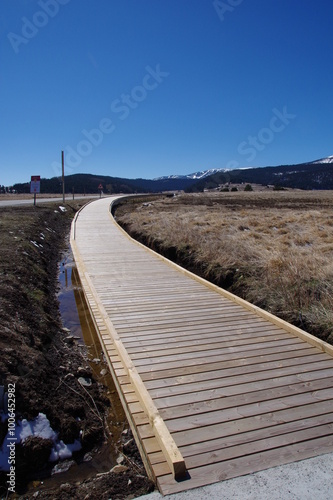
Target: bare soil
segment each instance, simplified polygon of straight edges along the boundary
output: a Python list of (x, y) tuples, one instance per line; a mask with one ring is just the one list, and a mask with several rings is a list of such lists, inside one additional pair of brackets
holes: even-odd
[[(73, 455), (73, 459), (84, 468), (84, 457), (88, 452), (96, 453), (106, 438), (107, 428), (106, 423), (110, 404), (105, 388), (95, 380), (82, 349), (62, 326), (57, 297), (59, 265), (62, 253), (68, 248), (68, 238), (71, 220), (80, 205), (80, 201), (65, 203), (65, 212), (56, 203), (33, 206), (2, 208), (0, 214), (1, 254), (0, 261), (0, 385), (7, 387), (9, 383), (16, 383), (16, 419), (33, 419), (40, 413), (45, 413), (52, 427), (64, 442), (71, 443), (80, 437), (83, 449)], [(61, 480), (50, 490), (37, 487), (52, 473), (48, 459), (52, 443), (48, 440), (32, 437), (16, 447), (16, 491), (24, 498), (60, 499), (79, 498), (131, 498), (150, 491), (154, 486), (146, 475), (139, 454), (125, 422), (122, 440), (114, 445), (117, 450), (123, 451), (125, 458), (119, 473), (109, 472), (91, 477), (91, 473), (75, 482), (61, 484)], [(0, 475), (0, 498), (7, 496), (7, 476), (3, 471)], [(7, 432), (7, 422), (0, 423), (0, 446)], [(91, 387), (83, 387), (78, 380), (82, 376), (92, 379)], [(32, 480), (37, 488), (27, 490), (27, 486)]]

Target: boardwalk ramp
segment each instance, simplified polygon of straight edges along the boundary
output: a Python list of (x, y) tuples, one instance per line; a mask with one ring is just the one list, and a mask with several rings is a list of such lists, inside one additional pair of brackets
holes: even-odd
[(85, 206), (72, 223), (71, 244), (87, 302), (94, 321), (114, 380), (148, 473), (155, 481), (162, 494), (178, 492), (333, 451), (333, 350), (331, 346), (190, 273), (134, 241), (121, 230), (111, 216), (110, 207), (113, 198), (103, 198)]

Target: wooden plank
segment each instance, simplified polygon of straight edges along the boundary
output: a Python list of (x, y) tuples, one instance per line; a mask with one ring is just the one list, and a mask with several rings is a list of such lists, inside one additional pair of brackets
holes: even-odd
[(114, 311), (115, 319), (118, 313), (120, 315), (127, 313), (130, 309), (131, 316), (140, 317), (141, 315), (154, 314), (159, 315), (169, 311), (174, 313), (183, 312), (185, 308), (189, 312), (193, 311), (196, 312), (201, 310), (206, 311), (213, 310), (221, 313), (234, 312), (236, 313), (241, 310), (241, 306), (226, 304), (221, 301), (211, 297), (204, 301), (201, 298), (198, 303), (193, 300), (187, 300), (179, 298), (175, 299), (173, 293), (170, 297), (166, 297), (165, 294), (157, 300), (152, 298), (150, 301), (131, 300), (120, 304), (119, 301), (103, 300), (103, 295), (97, 286), (96, 287), (107, 311)]
[(176, 306), (167, 302), (165, 302), (163, 307), (159, 306), (156, 307), (148, 306), (139, 311), (136, 307), (127, 306), (122, 308), (117, 307), (105, 306), (105, 310), (112, 315), (114, 322), (119, 320), (124, 320), (124, 312), (126, 315), (125, 320), (130, 322), (134, 321), (140, 323), (140, 319), (151, 319), (152, 315), (154, 315), (154, 320), (158, 322), (158, 320), (170, 317), (172, 315), (173, 318), (182, 318), (186, 315), (200, 318), (204, 315), (211, 317), (223, 318), (227, 316), (232, 316), (240, 314), (246, 314), (242, 308), (236, 305), (232, 306), (223, 306), (216, 301), (204, 301), (206, 302), (186, 306), (178, 302)]
[[(333, 413), (326, 414), (289, 422), (283, 423), (269, 427), (262, 428), (228, 436), (222, 437), (218, 439), (211, 440), (180, 447), (182, 454), (186, 459), (189, 457), (195, 457), (202, 454), (222, 450), (226, 448), (237, 447), (242, 444), (256, 442), (254, 441), (262, 440), (276, 436), (281, 436), (285, 434), (301, 430), (309, 429), (326, 424), (333, 424)], [(160, 451), (152, 452), (151, 450), (150, 455), (151, 464), (155, 464), (164, 462), (164, 458)], [(187, 461), (188, 467), (191, 463)]]
[(223, 412), (219, 411), (212, 411), (208, 413), (192, 415), (168, 420), (168, 427), (171, 432), (176, 432), (188, 429), (192, 429), (215, 424), (246, 417), (251, 416), (261, 415), (265, 413), (271, 413), (282, 409), (288, 406), (290, 413), (297, 406), (304, 406), (319, 401), (331, 401), (333, 410), (333, 387), (317, 390), (315, 394), (308, 392), (281, 397), (278, 399), (264, 400), (258, 403), (249, 403), (239, 407), (227, 407)]
[[(82, 282), (91, 312), (99, 329), (107, 358), (149, 474), (156, 478), (162, 493), (175, 492), (209, 483), (219, 478), (242, 474), (274, 464), (278, 464), (312, 453), (317, 454), (330, 447), (333, 421), (333, 370), (332, 349), (301, 331), (270, 316), (253, 306), (196, 277), (134, 242), (116, 226), (107, 209), (107, 201), (100, 200), (81, 212), (76, 222), (76, 243), (81, 253), (80, 260)], [(174, 446), (181, 457), (182, 474), (189, 467), (190, 480), (176, 482), (169, 471), (179, 466), (165, 460), (166, 449)], [(158, 434), (170, 437), (170, 443), (157, 441)]]
[[(208, 320), (213, 323), (221, 323), (221, 320), (234, 318), (234, 313), (225, 314), (223, 319), (219, 313), (213, 314), (207, 314), (208, 317), (203, 317), (203, 315), (192, 316), (190, 315), (186, 317), (185, 314), (173, 315), (156, 321), (150, 316), (136, 321), (132, 321), (123, 317), (117, 321), (117, 319), (113, 320), (116, 327), (120, 332), (124, 329), (129, 332), (131, 327), (135, 332), (137, 327), (149, 328), (150, 327), (156, 330), (156, 328), (162, 328), (179, 325), (189, 326), (201, 324), (206, 325)], [(237, 318), (242, 318), (245, 323), (251, 316), (245, 312), (237, 312)]]
[[(306, 382), (300, 382), (296, 375), (279, 379), (266, 380), (255, 383), (246, 383), (239, 385), (223, 388), (223, 396), (220, 392), (215, 398), (211, 393), (208, 397), (204, 391), (202, 401), (193, 404), (191, 399), (187, 404), (187, 397), (183, 396), (183, 404), (179, 404), (172, 406), (173, 400), (170, 405), (168, 397), (154, 402), (158, 405), (161, 416), (166, 422), (170, 419), (174, 419), (199, 414), (206, 414), (213, 411), (224, 410), (228, 408), (239, 407), (250, 404), (279, 399), (295, 394), (300, 394), (313, 391), (333, 388), (333, 375), (324, 379), (321, 378), (313, 379), (306, 377)], [(131, 406), (131, 412), (140, 411), (140, 408)]]
[[(191, 488), (195, 488), (203, 485), (225, 480), (259, 471), (276, 466), (313, 457), (317, 455), (317, 449), (320, 448), (323, 453), (328, 453), (333, 451), (333, 436), (329, 435), (324, 437), (286, 446), (278, 449), (269, 450), (239, 458), (235, 460), (226, 461), (218, 468), (215, 464), (200, 467), (195, 469), (190, 469), (191, 480), (186, 485), (187, 489)], [(165, 475), (158, 478), (158, 486), (164, 495), (173, 494), (184, 490), (184, 484), (171, 482), (169, 476)]]
[(148, 355), (156, 357), (157, 356), (171, 356), (200, 351), (202, 353), (213, 349), (216, 350), (238, 346), (244, 347), (244, 345), (249, 346), (255, 344), (259, 344), (276, 341), (280, 343), (284, 340), (290, 340), (290, 336), (287, 334), (280, 334), (272, 336), (261, 336), (238, 340), (215, 339), (215, 342), (206, 342), (203, 340), (200, 342), (192, 343), (185, 343), (185, 345), (180, 342), (174, 347), (163, 346), (163, 348), (158, 344), (157, 346), (153, 344), (149, 347), (143, 347), (127, 348), (127, 351), (130, 355), (132, 360), (136, 360), (144, 358)]
[(228, 361), (209, 363), (191, 368), (191, 373), (187, 374), (188, 370), (184, 367), (180, 372), (173, 370), (169, 372), (165, 371), (141, 374), (141, 376), (148, 389), (177, 385), (184, 383), (194, 382), (197, 380), (203, 381), (209, 379), (211, 380), (223, 377), (224, 371), (233, 369), (234, 373), (230, 371), (226, 373), (238, 375), (240, 371), (243, 373), (250, 373), (254, 371), (273, 370), (296, 364), (299, 366), (314, 362), (327, 361), (327, 354), (315, 351), (315, 354), (309, 350), (302, 350), (273, 354), (262, 356), (236, 359)]
[(247, 345), (241, 344), (241, 346), (225, 346), (218, 349), (208, 349), (202, 352), (201, 350), (194, 352), (169, 355), (158, 355), (154, 356), (152, 355), (137, 359), (135, 359), (135, 366), (138, 367), (148, 365), (159, 364), (171, 362), (179, 362), (178, 357), (183, 361), (189, 360), (192, 361), (198, 358), (216, 356), (218, 351), (222, 356), (235, 352), (241, 352), (242, 350), (251, 351), (256, 351), (264, 348), (271, 350), (275, 347), (284, 346), (287, 350), (289, 346), (296, 345), (301, 345), (301, 341), (296, 338), (290, 338), (285, 340), (273, 341), (259, 342), (255, 344)]
[(159, 388), (152, 388), (148, 390), (154, 399), (169, 397), (175, 398), (180, 395), (178, 399), (181, 405), (181, 399), (184, 394), (192, 394), (193, 398), (200, 398), (200, 392), (204, 390), (208, 395), (208, 391), (212, 391), (212, 394), (218, 395), (220, 390), (223, 395), (223, 391), (226, 387), (247, 384), (251, 383), (254, 388), (257, 381), (273, 380), (272, 385), (276, 382), (281, 384), (285, 378), (291, 375), (295, 375), (299, 381), (305, 381), (308, 377), (315, 378), (322, 378), (332, 376), (333, 370), (331, 362), (326, 360), (298, 366), (291, 365), (280, 368), (273, 371), (269, 370), (253, 371), (239, 375), (233, 375), (222, 377), (218, 379), (209, 378), (195, 382), (181, 383), (172, 387), (168, 386)]
[(199, 343), (204, 341), (211, 342), (217, 338), (230, 339), (241, 338), (243, 339), (257, 337), (261, 335), (272, 336), (278, 333), (286, 333), (282, 330), (265, 324), (251, 328), (223, 328), (220, 326), (215, 327), (197, 328), (193, 328), (186, 330), (182, 328), (167, 330), (158, 330), (153, 333), (149, 333), (146, 335), (131, 334), (128, 336), (125, 334), (121, 335), (122, 340), (127, 349), (138, 346), (147, 346), (154, 345), (171, 346), (178, 343), (182, 338), (182, 343)]
[(157, 440), (163, 452), (173, 474), (176, 479), (183, 478), (186, 474), (185, 462), (166, 426), (135, 368), (121, 342), (102, 304), (99, 300), (89, 276), (85, 272), (85, 278), (93, 295), (98, 304), (99, 312), (104, 321), (106, 327), (112, 337), (115, 346), (131, 382), (153, 430)]
[[(190, 373), (189, 368), (190, 366), (194, 373), (195, 367), (200, 367), (209, 364), (223, 362), (229, 359), (231, 360), (251, 358), (268, 355), (272, 352), (271, 349), (266, 348), (252, 351), (235, 352), (221, 355), (219, 354), (214, 356), (191, 359), (188, 359), (182, 363), (182, 368), (179, 368), (179, 361), (164, 363), (159, 363), (155, 365), (150, 365), (138, 367), (138, 371), (142, 378), (147, 377), (151, 374), (165, 370), (169, 373), (182, 373), (186, 374)], [(288, 346), (287, 352), (285, 346), (276, 348), (273, 350), (282, 353), (299, 352), (301, 351), (313, 353), (313, 348), (304, 342), (303, 344), (295, 345)]]
[[(280, 366), (283, 366), (284, 360), (293, 360), (300, 365), (308, 362), (307, 358), (311, 358), (310, 363), (318, 357), (318, 361), (327, 360), (328, 355), (306, 345), (306, 348), (284, 350), (272, 353), (271, 352), (255, 356), (240, 357), (236, 355), (225, 357), (216, 361), (211, 362), (206, 360), (206, 362), (193, 365), (190, 372), (188, 366), (174, 368), (170, 370), (166, 369), (144, 372), (140, 371), (142, 379), (145, 381), (148, 388), (158, 387), (162, 387), (166, 385), (176, 385), (183, 380), (183, 376), (189, 383), (191, 377), (195, 377), (198, 374), (206, 373), (211, 375), (211, 378), (215, 378), (213, 373), (226, 368), (238, 367), (240, 368), (258, 363), (259, 369), (261, 364), (270, 363), (266, 368), (267, 370), (271, 365), (273, 369)], [(280, 361), (283, 365), (279, 365)], [(278, 366), (274, 364), (278, 363)]]
[[(173, 436), (176, 441), (179, 448), (191, 446), (197, 446), (198, 443), (208, 443), (213, 444), (212, 442), (219, 439), (223, 439), (231, 436), (240, 435), (255, 430), (261, 430), (277, 426), (283, 423), (293, 422), (297, 422), (307, 418), (318, 417), (329, 413), (333, 413), (333, 404), (331, 399), (326, 401), (313, 403), (307, 405), (295, 407), (292, 411), (288, 408), (277, 411), (248, 416), (244, 418), (240, 417), (234, 420), (227, 421), (204, 427), (199, 430), (195, 428), (174, 432)], [(140, 434), (145, 444), (145, 448), (151, 453), (157, 451), (149, 429), (146, 425), (140, 426)]]
[[(208, 353), (197, 353), (197, 355), (192, 357), (187, 356), (186, 359), (182, 359), (182, 366), (187, 367), (221, 361), (224, 361), (229, 358), (232, 359), (240, 359), (245, 356), (252, 357), (263, 355), (272, 352), (272, 349), (266, 346), (265, 348), (249, 350), (244, 349), (244, 351), (234, 349), (229, 352), (221, 352), (217, 354)], [(157, 370), (167, 370), (179, 367), (179, 360), (169, 361), (156, 359), (149, 362), (151, 363), (135, 363), (140, 374)], [(311, 346), (300, 344), (296, 344), (279, 347), (273, 350), (280, 349), (283, 353), (287, 350), (298, 350), (302, 348), (307, 349), (311, 349)]]
[[(293, 432), (254, 441), (250, 443), (242, 443), (235, 447), (225, 448), (221, 450), (217, 450), (196, 455), (187, 459), (187, 465), (189, 469), (200, 467), (204, 464), (206, 468), (209, 464), (213, 464), (252, 455), (258, 453), (263, 453), (274, 449), (279, 450), (280, 448), (310, 440), (314, 440), (322, 437), (333, 438), (333, 422), (327, 424), (319, 425), (315, 427), (303, 430), (297, 430)], [(160, 476), (165, 474), (165, 463), (158, 463), (154, 468), (156, 476)]]

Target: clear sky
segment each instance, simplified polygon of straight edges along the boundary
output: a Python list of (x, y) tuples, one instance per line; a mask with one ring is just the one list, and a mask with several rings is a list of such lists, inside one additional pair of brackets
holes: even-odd
[(333, 0), (1, 0), (0, 89), (0, 185), (29, 181), (31, 174), (49, 178), (60, 174), (61, 150), (65, 151), (65, 173), (91, 173), (132, 178), (153, 178), (164, 175), (189, 173), (210, 168), (229, 168), (299, 163), (333, 155), (333, 65)]

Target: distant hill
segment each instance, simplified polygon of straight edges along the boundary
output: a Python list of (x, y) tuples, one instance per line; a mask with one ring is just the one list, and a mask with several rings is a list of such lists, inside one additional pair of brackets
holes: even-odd
[[(98, 186), (102, 184), (104, 193), (123, 193), (127, 194), (136, 193), (146, 193), (167, 191), (174, 190), (186, 190), (196, 180), (185, 178), (181, 179), (177, 178), (173, 179), (164, 178), (155, 180), (139, 179), (128, 179), (108, 176), (88, 174), (74, 174), (65, 177), (65, 189), (66, 193), (72, 193), (73, 189), (77, 193), (95, 194), (98, 193)], [(49, 179), (41, 178), (41, 193), (62, 194), (62, 185), (61, 178), (57, 177)], [(13, 185), (13, 189), (20, 193), (30, 193), (30, 182)]]
[(309, 190), (329, 190), (333, 189), (333, 157), (331, 161), (318, 161), (307, 163), (292, 165), (285, 165), (273, 167), (268, 167), (241, 169), (226, 171), (220, 171), (210, 176), (206, 177), (190, 186), (186, 191), (202, 191), (205, 189), (210, 189), (217, 188), (222, 185), (229, 184), (249, 183), (265, 185), (272, 185), (278, 187), (282, 187)]
[[(65, 176), (65, 193), (72, 193), (73, 189), (77, 193), (98, 194), (98, 186), (102, 184), (104, 193), (146, 193), (184, 190), (190, 192), (218, 188), (222, 185), (247, 183), (252, 184), (271, 185), (283, 188), (284, 187), (312, 190), (333, 189), (333, 156), (306, 163), (299, 164), (238, 169), (233, 170), (219, 169), (209, 169), (186, 175), (170, 175), (151, 180), (147, 179), (130, 179), (90, 174), (76, 174)], [(50, 179), (41, 179), (41, 193), (62, 194), (61, 178), (54, 177)], [(13, 189), (20, 193), (30, 193), (30, 182), (13, 185)]]

